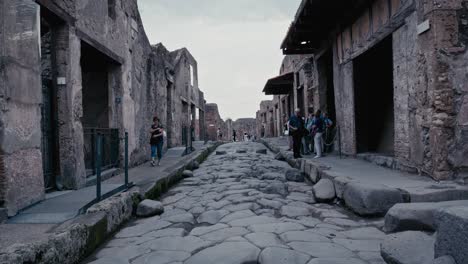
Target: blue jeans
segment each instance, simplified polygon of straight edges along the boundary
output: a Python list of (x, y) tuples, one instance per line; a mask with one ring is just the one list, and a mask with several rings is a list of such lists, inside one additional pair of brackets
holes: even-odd
[(158, 160), (161, 160), (162, 156), (162, 151), (164, 142), (162, 141), (154, 145), (151, 145), (151, 157), (154, 158), (158, 157)]

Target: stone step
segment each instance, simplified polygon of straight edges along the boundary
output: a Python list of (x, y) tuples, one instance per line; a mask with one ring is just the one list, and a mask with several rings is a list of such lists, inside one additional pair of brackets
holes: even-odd
[(452, 201), (433, 203), (411, 203), (397, 204), (389, 210), (385, 217), (385, 231), (390, 233), (413, 230), (424, 231), (435, 231), (436, 229), (434, 217), (436, 211), (443, 208), (448, 208), (456, 206), (468, 206), (468, 200), (461, 200), (457, 201)]

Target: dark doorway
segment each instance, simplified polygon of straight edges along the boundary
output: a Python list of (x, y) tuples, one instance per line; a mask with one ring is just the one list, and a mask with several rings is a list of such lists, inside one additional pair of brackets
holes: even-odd
[(306, 110), (304, 104), (304, 87), (302, 86), (297, 89), (297, 105), (300, 110), (302, 115), (305, 116), (307, 115)]
[(81, 57), (82, 78), (83, 94), (83, 116), (82, 123), (85, 128), (109, 128), (109, 83), (108, 79), (109, 69), (109, 65), (106, 56), (84, 42), (82, 42)]
[[(96, 160), (100, 158), (101, 169), (104, 170), (119, 167), (120, 147), (119, 130), (110, 127), (110, 93), (109, 76), (115, 64), (111, 59), (87, 43), (82, 41), (81, 46), (82, 91), (82, 97), (83, 113), (82, 122), (84, 131), (84, 151), (85, 165), (87, 176), (90, 177), (96, 173)], [(102, 139), (100, 156), (97, 156), (97, 140), (99, 135)]]
[(319, 59), (317, 65), (318, 65), (320, 90), (319, 89), (320, 99), (320, 104), (322, 112), (327, 112), (328, 116), (332, 121), (336, 122), (335, 94), (334, 89), (333, 66), (333, 55), (332, 50), (327, 50)]
[(57, 106), (57, 92), (54, 80), (55, 73), (54, 68), (55, 67), (54, 60), (55, 56), (54, 51), (53, 31), (58, 22), (56, 18), (51, 15), (47, 10), (41, 7), (41, 68), (42, 90), (41, 121), (41, 133), (42, 131), (41, 148), (43, 165), (44, 183), (46, 191), (54, 190), (56, 186), (56, 177), (59, 173), (58, 137)]
[(354, 60), (354, 82), (355, 104), (356, 138), (357, 136), (357, 150), (359, 153), (370, 152), (393, 156), (394, 152), (394, 112), (393, 79), (393, 63), (392, 40), (390, 36), (365, 53)]

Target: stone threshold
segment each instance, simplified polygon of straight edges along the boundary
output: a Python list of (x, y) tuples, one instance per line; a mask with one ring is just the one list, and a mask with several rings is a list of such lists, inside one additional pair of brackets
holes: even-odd
[(334, 185), (337, 198), (343, 201), (346, 206), (358, 215), (371, 217), (385, 215), (390, 208), (396, 204), (401, 203), (438, 202), (468, 199), (468, 186), (461, 185), (454, 182), (436, 182), (428, 177), (418, 176), (407, 173), (385, 168), (369, 162), (350, 158), (339, 159), (338, 157), (330, 156), (323, 159), (314, 159), (310, 158), (298, 159), (293, 159), (293, 153), (284, 149), (286, 148), (274, 143), (274, 139), (261, 139), (259, 141), (294, 167), (301, 170), (314, 184), (323, 179), (328, 179), (332, 181)]
[(86, 258), (96, 249), (101, 245), (124, 224), (131, 219), (138, 203), (145, 198), (155, 199), (165, 192), (182, 178), (183, 171), (192, 167), (194, 162), (202, 163), (220, 144), (214, 144), (194, 153), (184, 159), (185, 162), (178, 164), (171, 172), (142, 183), (136, 182), (134, 187), (125, 192), (117, 194), (89, 208), (85, 214), (76, 217), (62, 224), (57, 226), (50, 231), (51, 234), (45, 239), (29, 243), (15, 244), (0, 250), (0, 263), (4, 263), (17, 264), (22, 263), (55, 264), (69, 263), (71, 264), (78, 263)]

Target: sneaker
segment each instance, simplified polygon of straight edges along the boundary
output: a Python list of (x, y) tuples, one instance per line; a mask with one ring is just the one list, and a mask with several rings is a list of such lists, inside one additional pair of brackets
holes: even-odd
[(157, 165), (158, 167), (161, 166), (160, 163), (160, 161), (158, 161)]
[(321, 156), (315, 156), (314, 159), (317, 159), (323, 157)]
[(155, 162), (153, 161), (151, 161), (151, 166), (154, 167), (155, 167)]

